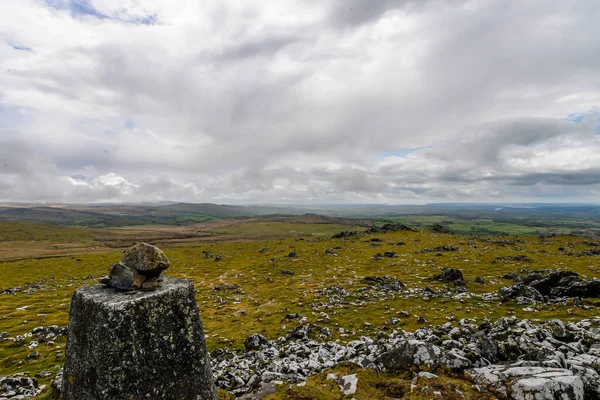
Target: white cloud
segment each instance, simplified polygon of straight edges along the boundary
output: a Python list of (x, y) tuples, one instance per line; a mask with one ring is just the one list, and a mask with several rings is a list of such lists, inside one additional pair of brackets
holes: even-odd
[[(381, 0), (367, 3), (353, 0), (256, 2), (180, 1), (177, 6), (158, 0), (95, 1), (88, 2), (26, 0), (0, 3), (0, 134), (6, 149), (20, 149), (21, 159), (1, 150), (0, 171), (0, 200), (102, 201), (182, 200), (189, 201), (344, 201), (420, 202), (442, 200), (535, 200), (541, 198), (588, 200), (600, 184), (597, 128), (598, 116), (592, 112), (580, 123), (563, 121), (570, 114), (598, 110), (600, 44), (588, 39), (597, 36), (600, 7), (595, 1), (568, 2), (438, 1)], [(413, 147), (422, 148), (403, 157), (378, 156)], [(88, 7), (85, 13), (72, 4)]]

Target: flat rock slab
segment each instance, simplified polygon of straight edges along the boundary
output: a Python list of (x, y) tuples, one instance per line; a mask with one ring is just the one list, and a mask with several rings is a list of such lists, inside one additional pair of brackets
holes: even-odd
[(187, 281), (165, 277), (156, 290), (149, 292), (134, 291), (126, 292), (102, 285), (95, 285), (82, 288), (76, 291), (72, 297), (62, 392), (63, 400), (121, 400), (154, 399), (211, 400), (216, 398), (204, 335), (192, 283)]
[(519, 400), (584, 400), (584, 381), (578, 376), (574, 375), (572, 371), (558, 368), (492, 365), (488, 367), (476, 368), (466, 372), (476, 383), (494, 387), (497, 391), (510, 399)]

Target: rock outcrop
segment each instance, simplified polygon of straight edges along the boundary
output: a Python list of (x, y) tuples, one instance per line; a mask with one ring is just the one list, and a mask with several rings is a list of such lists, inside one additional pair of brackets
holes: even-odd
[(432, 368), (443, 367), (460, 370), (468, 368), (472, 366), (471, 362), (467, 359), (450, 351), (445, 350), (433, 344), (417, 340), (407, 340), (402, 342), (394, 349), (383, 354), (376, 360), (376, 364), (383, 370), (409, 370), (414, 367), (421, 367)]
[(366, 233), (382, 233), (402, 231), (409, 231), (414, 232), (417, 230), (413, 228), (411, 228), (403, 224), (397, 223), (389, 223), (381, 226), (375, 226), (366, 230)]
[(582, 280), (576, 272), (561, 270), (551, 272), (545, 277), (539, 273), (532, 273), (526, 276), (519, 277), (517, 274), (504, 275), (518, 282), (515, 285), (504, 287), (500, 289), (498, 293), (503, 302), (513, 299), (518, 299), (518, 302), (522, 304), (540, 301), (560, 300), (563, 298), (570, 298), (574, 297), (585, 298), (595, 298), (600, 297), (600, 280), (596, 279), (588, 280)]
[[(308, 330), (308, 325), (302, 322), (286, 336), (272, 341), (251, 334), (248, 340), (250, 347), (257, 350), (238, 352), (221, 349), (213, 351), (212, 361), (214, 378), (218, 386), (238, 396), (252, 392), (265, 393), (273, 390), (273, 382), (304, 382), (308, 377), (346, 361), (374, 370), (407, 370), (435, 368), (462, 370), (478, 385), (490, 388), (500, 396), (515, 400), (600, 399), (600, 318), (568, 323), (556, 320), (539, 323), (506, 316), (494, 322), (462, 319), (456, 324), (449, 323), (409, 332), (400, 329), (389, 333), (380, 332), (377, 338), (362, 337), (344, 344), (337, 341), (326, 342), (314, 340), (307, 335), (291, 334)], [(346, 385), (338, 377), (331, 374), (343, 389)]]
[(215, 400), (215, 393), (202, 325), (194, 295), (193, 285), (187, 281), (165, 277), (154, 291), (136, 291), (124, 292), (102, 285), (87, 286), (76, 291), (72, 299), (62, 387), (62, 395), (64, 400), (123, 400), (149, 398), (156, 399)]

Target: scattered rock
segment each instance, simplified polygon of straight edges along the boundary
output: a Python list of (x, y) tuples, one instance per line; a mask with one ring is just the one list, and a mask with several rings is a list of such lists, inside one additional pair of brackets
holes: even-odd
[(400, 281), (394, 277), (386, 275), (384, 276), (367, 276), (362, 279), (365, 282), (370, 285), (365, 289), (371, 288), (381, 292), (400, 292), (405, 285)]
[(433, 252), (437, 253), (442, 252), (450, 252), (459, 251), (460, 249), (459, 247), (455, 246), (447, 246), (443, 245), (445, 246), (440, 246), (433, 248), (426, 248), (417, 252), (417, 254), (424, 253), (429, 253)]
[(242, 290), (240, 285), (236, 284), (218, 284), (213, 287), (213, 291), (238, 291), (238, 292)]
[(460, 270), (452, 268), (444, 268), (442, 272), (442, 273), (432, 276), (432, 280), (442, 281), (443, 282), (447, 282), (464, 281), (462, 273)]
[(444, 226), (439, 224), (434, 224), (426, 228), (431, 232), (434, 233), (446, 234), (450, 234), (453, 232)]
[(386, 232), (407, 231), (416, 232), (416, 230), (407, 226), (403, 224), (395, 223), (391, 223), (393, 224), (385, 224), (379, 227), (374, 227), (370, 228), (365, 232), (368, 233), (379, 233)]
[(66, 334), (66, 328), (61, 328), (57, 325), (52, 325), (48, 326), (41, 326), (34, 328), (31, 332), (32, 335), (38, 335), (37, 341), (41, 343), (47, 342), (53, 340), (55, 340), (60, 337)]
[(333, 235), (332, 236), (333, 239), (349, 237), (355, 236), (359, 236), (360, 234), (360, 232), (356, 231), (342, 231)]
[(0, 398), (9, 398), (22, 399), (36, 396), (41, 392), (41, 388), (38, 387), (37, 379), (29, 377), (27, 373), (19, 373), (11, 376), (0, 376)]
[(515, 256), (495, 257), (494, 262), (498, 261), (507, 262), (526, 262), (530, 263), (534, 261), (533, 259), (525, 255), (519, 255)]

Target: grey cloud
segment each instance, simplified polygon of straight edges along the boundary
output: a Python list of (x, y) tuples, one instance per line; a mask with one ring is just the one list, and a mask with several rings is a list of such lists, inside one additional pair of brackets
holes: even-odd
[[(348, 201), (370, 198), (391, 202), (444, 199), (481, 199), (502, 195), (508, 198), (546, 196), (549, 190), (559, 196), (586, 196), (584, 188), (595, 188), (600, 161), (589, 150), (599, 148), (594, 119), (577, 124), (562, 120), (566, 115), (598, 107), (600, 44), (597, 40), (600, 6), (594, 1), (565, 2), (525, 1), (384, 1), (334, 0), (327, 2), (286, 2), (284, 14), (271, 13), (261, 2), (239, 6), (208, 2), (197, 10), (198, 23), (157, 6), (157, 26), (128, 25), (106, 20), (83, 19), (67, 20), (68, 12), (50, 16), (49, 35), (15, 29), (1, 15), (11, 15), (9, 7), (27, 7), (0, 3), (0, 22), (19, 41), (35, 48), (27, 60), (1, 55), (0, 99), (12, 108), (25, 107), (37, 110), (22, 118), (0, 122), (1, 135), (22, 140), (23, 150), (6, 148), (5, 154), (32, 154), (10, 162), (11, 173), (0, 171), (2, 190), (0, 195), (27, 198), (68, 198), (74, 200), (155, 198), (194, 201), (250, 199)], [(380, 157), (402, 148), (428, 146), (399, 159)], [(124, 129), (123, 120), (135, 119), (135, 129)], [(48, 43), (44, 36), (73, 38)], [(67, 23), (72, 32), (59, 31)]]
[(302, 39), (298, 37), (282, 35), (262, 38), (257, 40), (256, 39), (237, 44), (224, 50), (220, 55), (221, 59), (224, 61), (235, 61), (239, 59), (272, 56), (286, 47)]
[(600, 184), (600, 167), (596, 168), (591, 168), (575, 172), (553, 173), (539, 173), (525, 174), (509, 181), (511, 184), (517, 186), (529, 186), (541, 183), (564, 186), (583, 186), (596, 185)]
[(430, 0), (374, 0), (370, 1), (356, 0), (334, 0), (331, 5), (330, 14), (331, 20), (336, 24), (344, 27), (360, 25), (379, 19), (386, 11), (406, 7), (413, 7)]
[(342, 169), (333, 174), (332, 181), (337, 189), (343, 192), (369, 192), (373, 193), (386, 191), (388, 187), (386, 183), (382, 181), (381, 177), (373, 176), (362, 170), (352, 168), (350, 169)]

